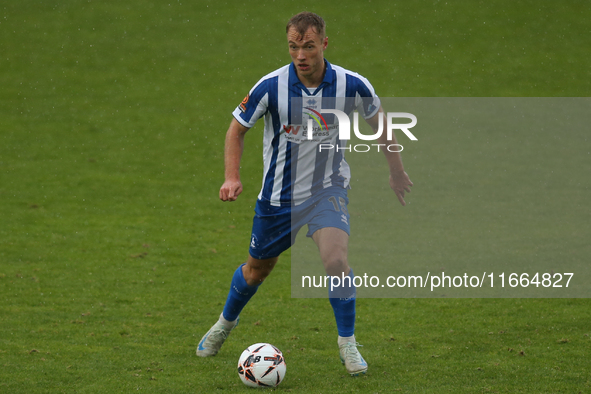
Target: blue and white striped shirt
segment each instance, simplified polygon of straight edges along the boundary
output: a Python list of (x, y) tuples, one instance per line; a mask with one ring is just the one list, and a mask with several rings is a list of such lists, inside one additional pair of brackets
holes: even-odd
[(345, 148), (347, 141), (338, 140), (338, 127), (334, 116), (326, 115), (328, 130), (314, 128), (313, 139), (308, 141), (304, 125), (294, 125), (296, 116), (292, 116), (291, 101), (299, 101), (313, 108), (324, 98), (373, 98), (375, 104), (364, 115), (365, 119), (375, 115), (379, 109), (379, 101), (369, 81), (358, 74), (329, 63), (325, 59), (326, 72), (322, 83), (315, 89), (305, 87), (299, 80), (293, 62), (265, 76), (257, 82), (243, 101), (233, 112), (233, 116), (244, 126), (249, 128), (253, 127), (257, 120), (264, 116), (264, 131), (263, 156), (264, 168), (262, 188), (258, 196), (260, 200), (269, 202), (271, 206), (286, 207), (303, 203), (317, 191), (330, 186), (349, 187), (350, 169), (344, 157), (344, 149), (318, 150), (319, 143), (338, 145)]

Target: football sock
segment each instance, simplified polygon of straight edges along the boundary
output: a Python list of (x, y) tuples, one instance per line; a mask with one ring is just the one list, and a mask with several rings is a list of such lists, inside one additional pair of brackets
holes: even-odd
[(229, 321), (224, 318), (223, 315), (223, 311), (220, 315), (219, 320), (218, 320), (223, 326), (226, 330), (230, 330), (233, 328), (234, 328), (237, 323), (237, 319), (233, 321)]
[(258, 289), (258, 286), (249, 286), (246, 281), (241, 268), (246, 264), (242, 264), (235, 272), (233, 276), (228, 296), (221, 316), (228, 322), (234, 322), (238, 317), (241, 311)]
[(338, 343), (339, 347), (347, 343), (356, 343), (355, 335), (353, 335), (349, 337), (343, 337), (339, 335), (338, 339)]
[(351, 268), (349, 275), (341, 278), (340, 286), (333, 288), (329, 286), (329, 299), (334, 312), (339, 336), (342, 337), (350, 337), (354, 335), (355, 317), (355, 305), (356, 289), (353, 282), (354, 275)]

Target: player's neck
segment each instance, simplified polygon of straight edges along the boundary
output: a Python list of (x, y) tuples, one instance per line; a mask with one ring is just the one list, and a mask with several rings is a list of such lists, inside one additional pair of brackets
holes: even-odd
[(320, 84), (323, 78), (317, 79), (308, 79), (300, 77), (299, 78), (300, 82), (307, 88), (309, 89), (313, 89), (317, 88)]

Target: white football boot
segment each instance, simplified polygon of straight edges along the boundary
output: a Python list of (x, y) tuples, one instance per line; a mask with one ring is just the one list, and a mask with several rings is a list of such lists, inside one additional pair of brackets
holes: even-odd
[(357, 376), (361, 374), (365, 374), (367, 372), (368, 366), (367, 364), (359, 352), (357, 346), (362, 346), (355, 342), (348, 342), (339, 346), (341, 362), (345, 365), (347, 372), (352, 376)]
[(237, 319), (234, 325), (230, 328), (225, 328), (223, 324), (219, 321), (214, 324), (211, 328), (203, 337), (199, 343), (196, 352), (197, 356), (203, 357), (207, 357), (214, 356), (218, 353), (221, 347), (229, 335), (233, 328), (237, 326), (239, 319)]

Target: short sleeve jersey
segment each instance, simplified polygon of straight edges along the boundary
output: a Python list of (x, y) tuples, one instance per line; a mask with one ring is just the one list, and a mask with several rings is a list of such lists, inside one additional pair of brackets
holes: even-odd
[[(293, 62), (261, 78), (254, 86), (233, 113), (238, 122), (249, 128), (253, 127), (257, 120), (264, 116), (263, 157), (263, 182), (258, 198), (277, 207), (286, 207), (302, 203), (326, 187), (335, 186), (349, 188), (350, 170), (344, 156), (347, 140), (339, 140), (336, 117), (329, 117), (334, 121), (314, 129), (313, 139), (307, 139), (306, 123), (297, 125), (292, 114), (291, 102), (298, 100), (309, 108), (316, 108), (324, 98), (370, 98), (374, 103), (364, 110), (363, 118), (369, 118), (375, 115), (379, 109), (379, 100), (368, 80), (358, 74), (332, 64), (325, 60), (326, 72), (322, 82), (316, 89), (308, 89), (299, 81)], [(341, 149), (319, 149), (320, 144), (334, 147), (338, 145)]]

